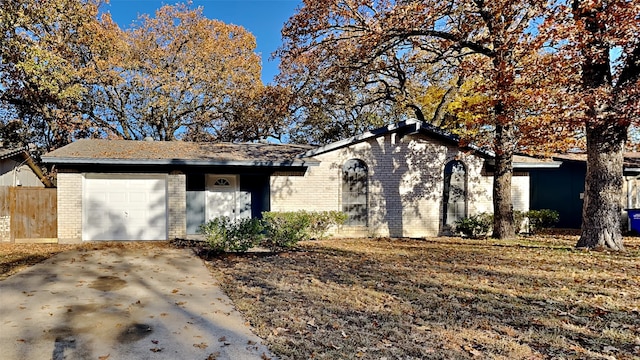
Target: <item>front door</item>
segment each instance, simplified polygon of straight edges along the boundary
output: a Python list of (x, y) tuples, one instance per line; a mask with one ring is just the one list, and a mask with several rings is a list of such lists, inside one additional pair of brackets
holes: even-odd
[(230, 217), (233, 221), (236, 217), (236, 198), (238, 191), (238, 180), (237, 175), (226, 175), (208, 174), (206, 177), (206, 221), (222, 216)]

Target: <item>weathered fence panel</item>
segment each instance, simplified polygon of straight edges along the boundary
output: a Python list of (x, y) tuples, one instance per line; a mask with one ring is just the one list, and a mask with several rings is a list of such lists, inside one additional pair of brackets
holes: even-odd
[[(0, 240), (14, 242), (57, 242), (57, 189), (33, 187), (7, 187), (0, 190), (0, 198), (3, 204), (0, 208)], [(2, 228), (3, 220), (6, 226), (7, 219), (9, 222), (9, 235), (7, 239), (6, 232), (2, 234), (3, 226)]]
[(10, 210), (9, 191), (9, 187), (0, 187), (0, 242), (7, 242), (11, 241), (10, 224), (11, 217)]

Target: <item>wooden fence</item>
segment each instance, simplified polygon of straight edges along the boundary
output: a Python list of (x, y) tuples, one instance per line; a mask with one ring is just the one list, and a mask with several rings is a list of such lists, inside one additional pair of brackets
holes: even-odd
[(57, 189), (53, 188), (25, 187), (0, 187), (0, 242), (57, 242)]

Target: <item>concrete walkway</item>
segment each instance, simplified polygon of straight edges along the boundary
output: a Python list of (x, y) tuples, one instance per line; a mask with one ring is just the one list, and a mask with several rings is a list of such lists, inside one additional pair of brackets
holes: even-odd
[(247, 324), (201, 261), (185, 249), (160, 249), (138, 250), (113, 248), (105, 250), (68, 252), (57, 255), (46, 261), (0, 282), (0, 359), (208, 359), (263, 359), (274, 358), (258, 337), (251, 332)]

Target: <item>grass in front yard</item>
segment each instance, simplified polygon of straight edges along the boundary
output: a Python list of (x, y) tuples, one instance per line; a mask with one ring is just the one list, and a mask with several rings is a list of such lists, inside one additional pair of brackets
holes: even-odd
[(284, 359), (420, 359), (427, 358), (566, 359), (640, 359), (640, 240), (633, 238), (625, 239), (628, 251), (622, 254), (574, 250), (576, 237), (531, 237), (509, 242), (488, 240), (484, 241), (443, 238), (425, 240), (353, 239), (302, 243), (300, 251), (277, 254), (228, 255), (208, 261), (213, 272), (220, 277), (225, 291), (275, 352)]

